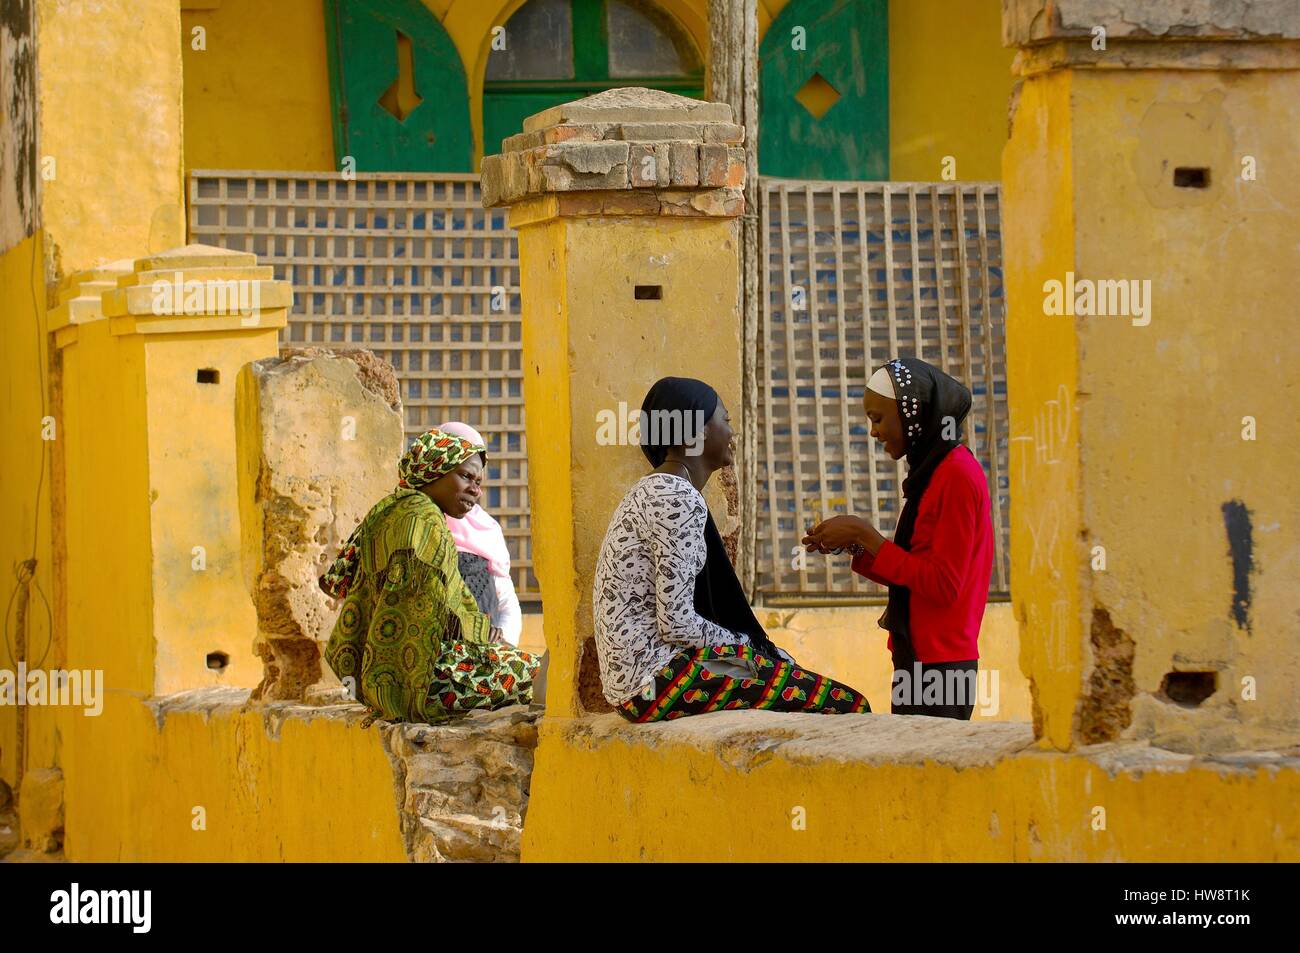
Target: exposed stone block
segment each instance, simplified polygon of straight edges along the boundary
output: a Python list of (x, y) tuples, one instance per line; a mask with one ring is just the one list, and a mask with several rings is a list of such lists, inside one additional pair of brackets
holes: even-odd
[[(629, 183), (632, 188), (654, 187), (658, 184), (659, 164), (655, 143), (632, 143), (629, 148), (628, 164), (629, 174)], [(663, 162), (665, 175), (667, 171), (667, 160)]]
[(382, 730), (387, 751), (394, 765), (403, 834), (409, 858), (418, 862), (481, 861), (518, 861), (541, 710), (514, 706), (494, 711), (475, 712), (443, 725), (388, 724)]
[(744, 198), (742, 194), (730, 189), (719, 189), (706, 192), (695, 193), (691, 198), (690, 204), (698, 213), (710, 216), (733, 217), (742, 215), (744, 211)]
[(699, 141), (703, 139), (705, 126), (700, 124), (684, 123), (623, 123), (618, 127), (619, 137), (624, 140), (641, 142), (646, 141), (685, 140)]
[(662, 91), (638, 87), (627, 87), (609, 90), (574, 102), (553, 107), (524, 120), (524, 131), (532, 131), (563, 124), (651, 122), (714, 122), (731, 123), (734, 118), (729, 104), (707, 102)]
[(607, 123), (584, 123), (580, 124), (563, 124), (554, 126), (541, 131), (542, 141), (547, 144), (567, 142), (598, 141), (611, 137), (609, 133), (612, 127)]
[(671, 186), (684, 187), (698, 186), (700, 182), (699, 158), (697, 145), (693, 142), (679, 142), (675, 141), (670, 144), (670, 182)]
[(480, 177), (480, 191), (481, 201), (484, 207), (492, 207), (504, 201), (504, 178), (505, 174), (504, 165), (508, 154), (484, 156), (481, 164)]
[(731, 123), (712, 123), (703, 126), (703, 137), (705, 142), (735, 145), (743, 144), (744, 140), (745, 130), (742, 125)]
[(727, 146), (720, 144), (705, 143), (699, 147), (699, 185), (713, 187), (721, 187), (726, 184), (729, 160)]
[(547, 164), (557, 159), (575, 172), (583, 174), (605, 175), (628, 163), (629, 145), (623, 142), (579, 142), (564, 148), (553, 146), (547, 147), (546, 156)]
[(240, 417), (247, 425), (241, 437), (241, 493), (257, 519), (245, 521), (245, 553), (253, 554), (255, 564), (245, 568), (259, 620), (254, 650), (264, 661), (264, 678), (252, 695), (259, 700), (300, 699), (317, 682), (338, 685), (319, 658), (336, 618), (336, 608), (315, 582), (343, 541), (374, 504), (392, 490), (404, 441), (397, 382), (390, 366), (369, 352), (308, 348), (249, 365), (239, 393)]
[(601, 214), (610, 215), (632, 215), (655, 214), (659, 211), (659, 202), (654, 194), (645, 192), (612, 192), (604, 195), (601, 202)]

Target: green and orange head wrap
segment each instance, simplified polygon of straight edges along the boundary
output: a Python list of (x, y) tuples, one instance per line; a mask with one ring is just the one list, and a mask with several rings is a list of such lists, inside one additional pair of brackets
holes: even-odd
[(436, 480), (453, 469), (463, 461), (476, 454), (486, 454), (485, 446), (451, 433), (434, 429), (417, 436), (400, 461), (398, 467), (400, 477), (398, 487), (402, 489), (417, 489)]
[[(473, 455), (481, 453), (486, 458), (486, 446), (459, 436), (435, 429), (423, 433), (414, 440), (399, 462), (398, 490), (416, 490), (436, 480)], [(318, 578), (318, 584), (326, 594), (335, 598), (344, 598), (353, 585), (359, 565), (363, 522), (352, 533), (327, 571)]]

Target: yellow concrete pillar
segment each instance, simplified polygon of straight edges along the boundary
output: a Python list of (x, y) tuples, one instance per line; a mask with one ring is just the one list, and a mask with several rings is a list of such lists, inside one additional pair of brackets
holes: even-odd
[(1093, 0), (1003, 0), (1003, 31), (1020, 79), (1003, 167), (1008, 302), (1008, 390), (1010, 399), (1013, 596), (1021, 626), (1022, 667), (1032, 682), (1037, 735), (1058, 749), (1128, 737), (1191, 753), (1293, 745), (1300, 722), (1296, 704), (1300, 659), (1294, 635), (1300, 610), (1295, 527), (1300, 521), (1300, 478), (1294, 461), (1300, 426), (1289, 392), (1300, 356), (1295, 324), (1297, 157), (1300, 152), (1300, 6), (1257, 2), (1215, 6), (1213, 22), (1197, 22), (1205, 7), (1164, 0), (1140, 4)]
[[(694, 376), (711, 382), (729, 407), (739, 408), (741, 361), (736, 217), (743, 212), (742, 128), (731, 123), (731, 107), (644, 89), (617, 89), (539, 113), (483, 163), (483, 204), (510, 206), (510, 224), (518, 230), (533, 557), (543, 596), (545, 638), (552, 654), (547, 701), (550, 712), (570, 717), (607, 707), (600, 696), (592, 632), (592, 576), (608, 520), (627, 488), (649, 469), (627, 426), (653, 381), (664, 375)], [(712, 485), (714, 513), (725, 535), (736, 501)]]
[(67, 659), (76, 668), (102, 670), (109, 705), (117, 692), (149, 696), (217, 684), (253, 687), (263, 672), (251, 646), (257, 623), (243, 575), (236, 459), (235, 388), (241, 366), (277, 353), (277, 332), (285, 323), (292, 290), (250, 254), (194, 245), (72, 276), (50, 321), (62, 359), (62, 447), (65, 519), (61, 524), (67, 619)]

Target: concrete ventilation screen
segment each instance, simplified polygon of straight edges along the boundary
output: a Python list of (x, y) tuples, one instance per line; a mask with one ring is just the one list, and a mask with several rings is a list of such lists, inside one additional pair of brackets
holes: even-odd
[(190, 180), (190, 241), (256, 253), (259, 263), (273, 266), (276, 278), (291, 281), (296, 295), (280, 345), (367, 348), (391, 364), (399, 381), (408, 439), (451, 418), (478, 428), (488, 442), (489, 460), (484, 506), (502, 525), (510, 552), (514, 579), (522, 604), (536, 604), (541, 596), (532, 570), (524, 419), (518, 262), (515, 233), (507, 227), (505, 209), (482, 209), (477, 175), (432, 173), (358, 175), (349, 182), (332, 173), (192, 172)]
[(999, 187), (995, 184), (812, 183), (799, 180), (764, 179), (760, 189), (762, 205), (763, 316), (758, 336), (759, 405), (757, 515), (757, 588), (772, 605), (788, 600), (856, 601), (885, 595), (883, 588), (851, 572), (846, 560), (798, 559), (798, 541), (807, 525), (836, 513), (855, 512), (870, 517), (885, 534), (892, 532), (902, 505), (903, 463), (892, 461), (873, 441), (860, 405), (869, 373), (895, 355), (921, 357), (962, 381), (973, 391), (973, 407), (965, 425), (966, 440), (989, 476), (996, 549), (991, 591), (997, 595), (1009, 591), (1008, 437)]

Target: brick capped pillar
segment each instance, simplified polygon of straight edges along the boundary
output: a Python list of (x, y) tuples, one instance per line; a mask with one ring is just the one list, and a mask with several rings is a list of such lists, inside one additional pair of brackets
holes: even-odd
[[(527, 118), (523, 132), (504, 140), (501, 154), (485, 157), (481, 173), (484, 206), (510, 206), (510, 224), (518, 230), (533, 557), (543, 596), (545, 637), (552, 656), (547, 697), (548, 711), (565, 716), (603, 710), (592, 633), (592, 576), (609, 518), (627, 489), (649, 469), (628, 429), (650, 385), (662, 375), (693, 376), (710, 382), (739, 420), (742, 351), (739, 303), (738, 218), (744, 211), (743, 129), (732, 122), (731, 108), (649, 89), (615, 89)], [(710, 503), (723, 533), (735, 535), (739, 517), (734, 475), (723, 472), (710, 483)]]

